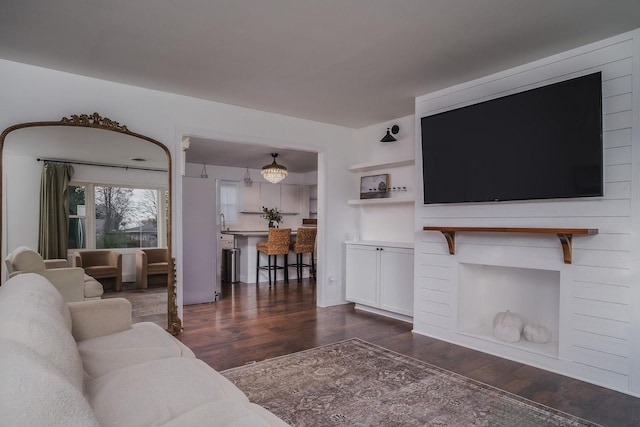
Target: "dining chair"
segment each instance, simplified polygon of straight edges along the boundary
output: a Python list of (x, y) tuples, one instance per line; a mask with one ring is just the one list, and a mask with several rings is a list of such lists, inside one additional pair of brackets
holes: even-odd
[[(289, 268), (296, 266), (297, 281), (300, 282), (302, 280), (303, 268), (308, 267), (310, 274), (314, 281), (316, 280), (315, 263), (314, 259), (315, 245), (317, 230), (315, 227), (302, 227), (297, 229), (296, 238), (295, 242), (291, 242), (289, 248), (292, 251), (296, 254), (296, 261), (292, 264), (288, 264)], [(304, 263), (303, 260), (303, 255), (308, 253), (310, 254), (310, 264)]]
[[(271, 273), (274, 272), (274, 277), (273, 282), (277, 282), (277, 270), (284, 270), (284, 279), (285, 283), (289, 283), (288, 272), (288, 255), (291, 236), (291, 228), (269, 228), (268, 240), (259, 242), (256, 245), (257, 254), (256, 259), (256, 283), (259, 283), (259, 274), (260, 270), (268, 270), (269, 286), (272, 284)], [(267, 265), (260, 265), (260, 254), (263, 253), (267, 255)], [(277, 266), (277, 255), (284, 255), (284, 266)]]

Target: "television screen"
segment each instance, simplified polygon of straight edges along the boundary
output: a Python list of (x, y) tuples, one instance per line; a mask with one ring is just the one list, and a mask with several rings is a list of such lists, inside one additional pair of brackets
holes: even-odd
[(498, 201), (603, 196), (602, 93), (601, 72), (584, 76), (426, 117), (421, 118), (424, 196), (424, 204), (441, 203)]

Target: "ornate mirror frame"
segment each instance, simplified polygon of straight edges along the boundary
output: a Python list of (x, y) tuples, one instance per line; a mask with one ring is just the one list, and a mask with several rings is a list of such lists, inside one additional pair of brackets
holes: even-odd
[[(167, 247), (169, 254), (172, 254), (172, 161), (170, 153), (165, 145), (150, 137), (130, 131), (126, 126), (96, 113), (90, 115), (84, 114), (79, 115), (75, 114), (68, 117), (64, 117), (59, 121), (46, 121), (21, 123), (6, 128), (0, 135), (0, 200), (3, 200), (3, 154), (6, 137), (12, 132), (21, 129), (35, 127), (43, 127), (62, 126), (92, 128), (124, 134), (147, 141), (161, 148), (166, 154), (168, 165), (168, 192), (169, 196), (167, 206)], [(182, 324), (178, 314), (176, 291), (176, 281), (175, 258), (169, 256), (169, 269), (167, 287), (168, 304), (167, 308), (168, 320), (167, 331), (173, 335), (179, 335), (182, 329)], [(2, 223), (3, 211), (2, 203), (0, 203), (0, 224)], [(2, 230), (0, 226), (0, 242), (2, 242)]]

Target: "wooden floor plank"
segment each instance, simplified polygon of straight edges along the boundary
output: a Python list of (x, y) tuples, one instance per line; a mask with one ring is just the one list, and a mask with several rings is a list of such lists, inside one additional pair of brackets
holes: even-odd
[(411, 324), (355, 310), (353, 304), (324, 308), (316, 307), (315, 285), (307, 280), (300, 284), (293, 282), (286, 284), (279, 282), (270, 288), (267, 284), (245, 284), (223, 285), (222, 299), (215, 303), (184, 306), (184, 332), (179, 338), (195, 352), (197, 356), (218, 371), (355, 337), (491, 385), (554, 408), (604, 425), (620, 427), (640, 425), (640, 399), (624, 394), (532, 367), (413, 333)]

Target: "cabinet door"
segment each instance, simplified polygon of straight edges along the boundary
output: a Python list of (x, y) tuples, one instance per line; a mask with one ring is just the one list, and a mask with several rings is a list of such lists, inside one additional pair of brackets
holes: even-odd
[(260, 195), (260, 183), (253, 183), (250, 187), (245, 186), (243, 192), (243, 212), (261, 212)]
[(346, 300), (374, 307), (379, 307), (378, 284), (378, 252), (377, 247), (371, 246), (347, 245), (346, 256)]
[(280, 207), (280, 185), (276, 184), (266, 183), (260, 183), (260, 206), (258, 211), (261, 211), (263, 206), (270, 209), (273, 208), (278, 207), (281, 212), (282, 210)]
[(302, 194), (302, 190), (301, 186), (297, 185), (280, 185), (280, 200), (281, 202), (280, 207), (282, 212), (289, 213), (293, 213), (298, 214), (300, 211), (300, 207)]
[(413, 249), (384, 247), (380, 254), (380, 308), (386, 310), (410, 316), (413, 316), (414, 284), (414, 267)]

